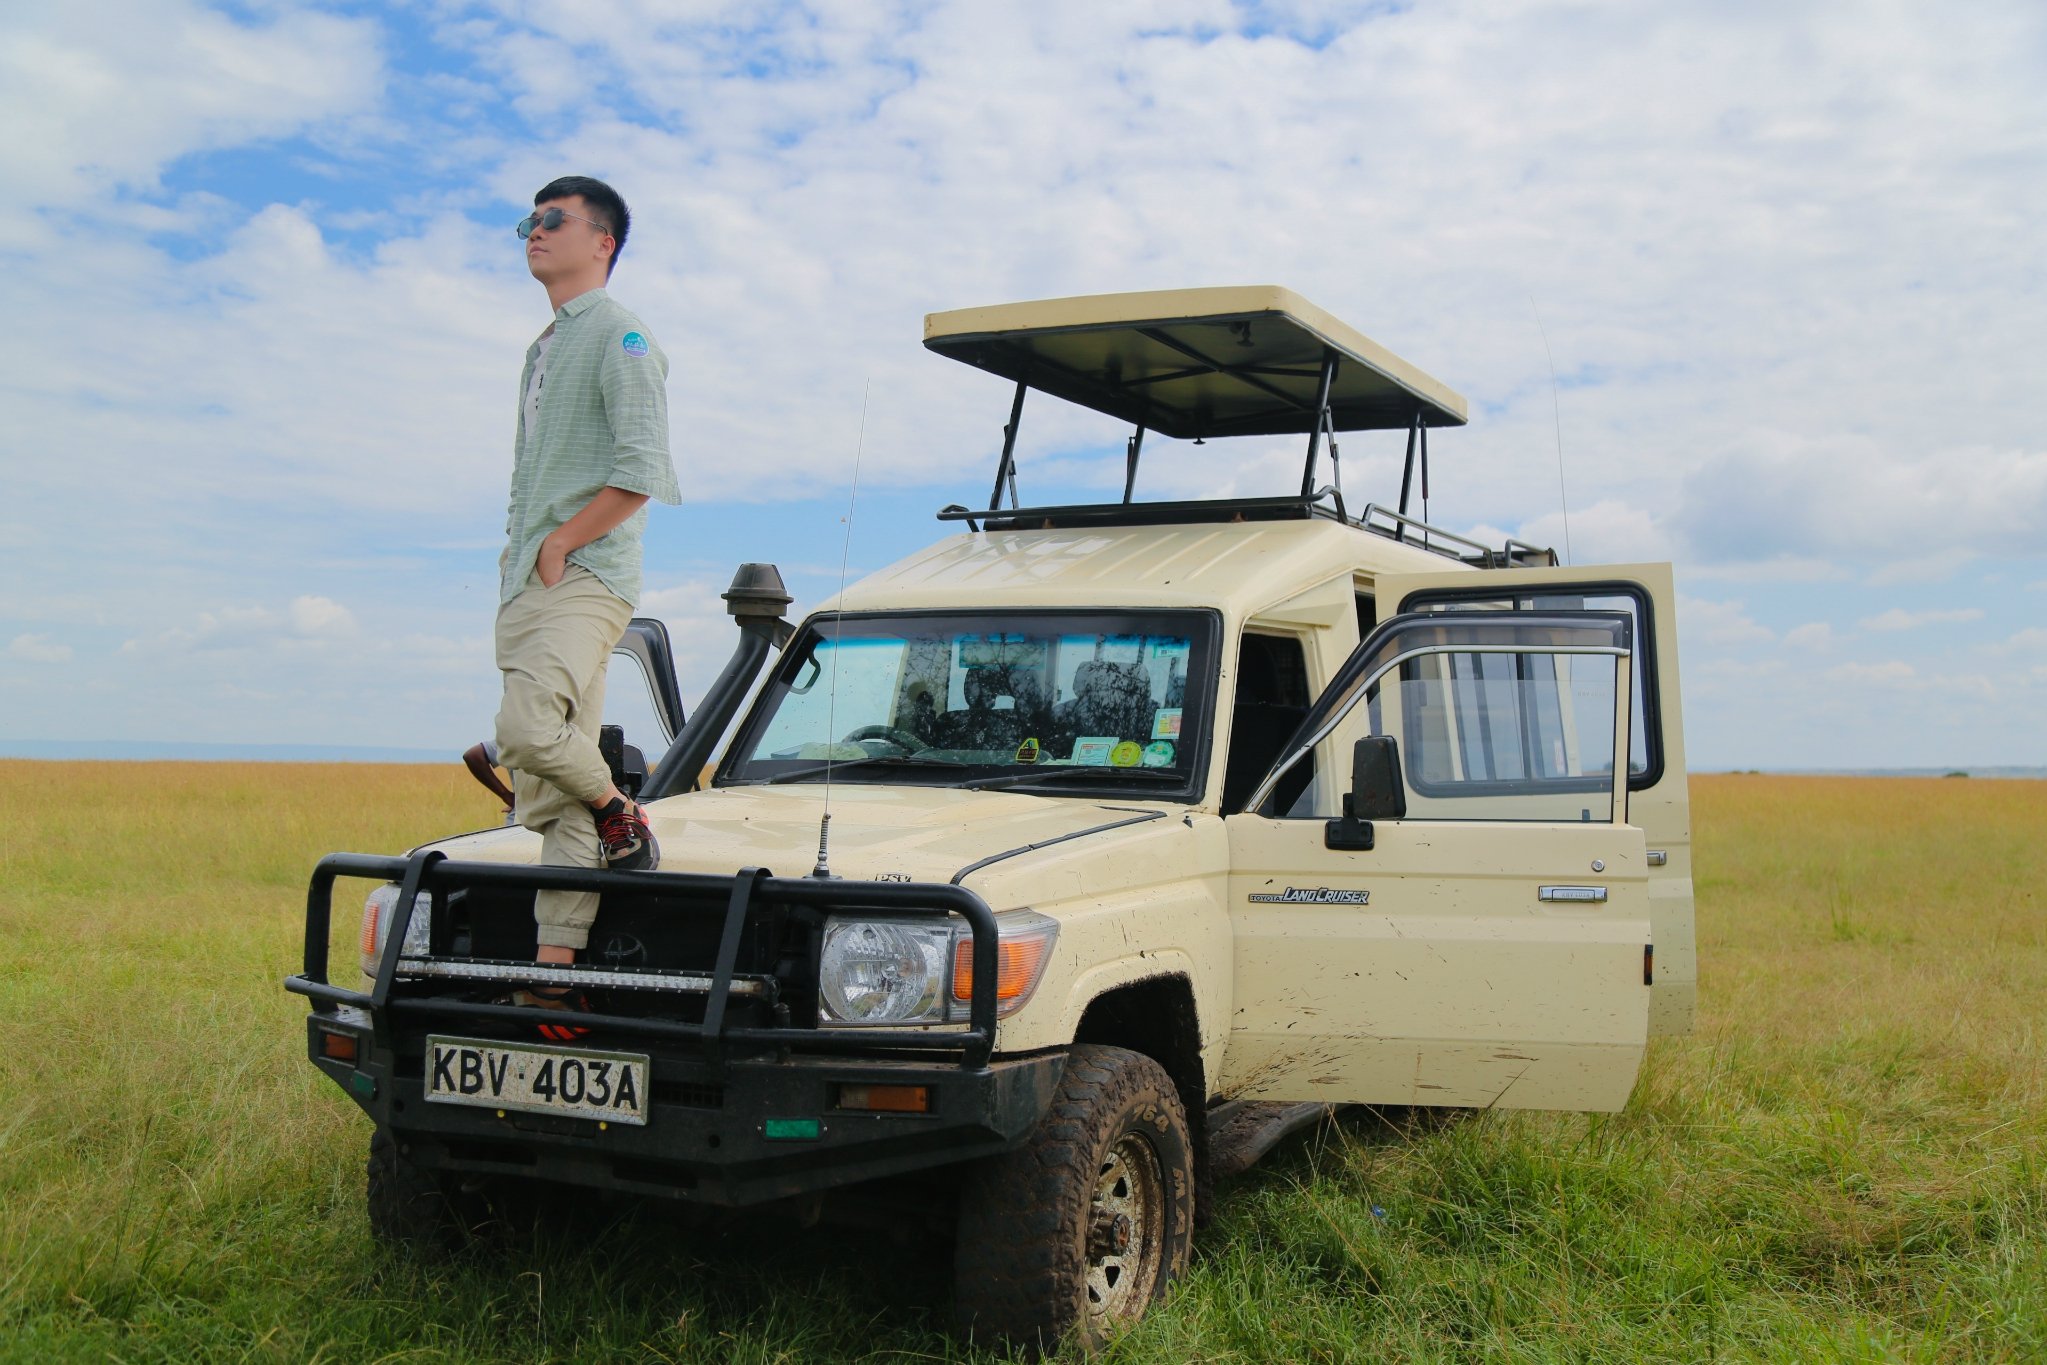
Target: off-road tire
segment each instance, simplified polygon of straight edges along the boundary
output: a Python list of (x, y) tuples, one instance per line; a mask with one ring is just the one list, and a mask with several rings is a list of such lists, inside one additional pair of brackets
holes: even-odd
[(1165, 1069), (1148, 1056), (1121, 1048), (1084, 1044), (1072, 1048), (1051, 1105), (1021, 1148), (970, 1167), (962, 1183), (955, 1262), (955, 1324), (960, 1335), (977, 1343), (1003, 1342), (1030, 1351), (1051, 1351), (1071, 1338), (1087, 1349), (1103, 1345), (1119, 1326), (1136, 1320), (1186, 1268), (1191, 1249), (1195, 1200), (1194, 1153), (1184, 1107)]
[(443, 1253), (457, 1250), (494, 1225), (504, 1222), (504, 1201), (481, 1189), (465, 1189), (459, 1179), (423, 1169), (404, 1156), (400, 1143), (389, 1130), (379, 1126), (372, 1135), (367, 1164), (366, 1203), (373, 1239), (411, 1253)]

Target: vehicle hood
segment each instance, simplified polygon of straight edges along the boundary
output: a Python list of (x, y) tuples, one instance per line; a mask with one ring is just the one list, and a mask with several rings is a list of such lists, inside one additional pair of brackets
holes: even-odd
[[(953, 789), (838, 784), (830, 795), (829, 869), (839, 879), (947, 883), (959, 876), (997, 909), (1041, 899), (1052, 881), (1070, 894), (1078, 860), (1093, 864), (1110, 855), (1106, 845), (1178, 825), (1176, 808), (1130, 801), (1111, 802)], [(661, 870), (726, 875), (754, 866), (783, 877), (807, 876), (816, 866), (824, 792), (821, 785), (789, 785), (717, 789), (672, 797), (646, 807), (661, 850)], [(452, 858), (500, 862), (536, 862), (539, 855), (539, 837), (517, 828), (464, 836), (432, 845)], [(997, 860), (980, 870), (968, 871), (989, 858)], [(1028, 851), (1056, 841), (1056, 848)]]

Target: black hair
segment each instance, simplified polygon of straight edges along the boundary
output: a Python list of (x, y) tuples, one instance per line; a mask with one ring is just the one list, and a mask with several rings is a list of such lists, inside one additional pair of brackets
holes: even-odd
[(631, 222), (630, 212), (622, 198), (615, 190), (603, 181), (588, 176), (563, 176), (550, 182), (534, 195), (535, 206), (551, 200), (580, 196), (591, 210), (593, 218), (605, 224), (606, 230), (614, 238), (614, 250), (607, 264), (607, 278), (614, 268), (626, 242)]

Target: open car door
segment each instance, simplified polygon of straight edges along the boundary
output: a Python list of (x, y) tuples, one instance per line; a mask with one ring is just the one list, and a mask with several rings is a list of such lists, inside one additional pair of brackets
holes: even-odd
[[(1642, 832), (1628, 823), (1627, 767), (1637, 633), (1629, 612), (1603, 609), (1513, 610), (1501, 595), (1498, 574), (1464, 574), (1493, 590), (1492, 609), (1409, 611), (1385, 621), (1345, 664), (1242, 812), (1228, 817), (1236, 1002), (1220, 1088), (1235, 1098), (1608, 1110), (1626, 1103), (1647, 1041), (1651, 985), (1647, 852)], [(1381, 601), (1407, 587), (1381, 579)]]
[(1650, 563), (1380, 576), (1377, 585), (1378, 601), (1393, 612), (1612, 610), (1625, 612), (1634, 620), (1635, 656), (1632, 684), (1628, 800), (1629, 822), (1642, 830), (1646, 839), (1654, 983), (1649, 1007), (1651, 1036), (1691, 1032), (1696, 1000), (1695, 934), (1688, 787), (1679, 680), (1674, 587), (1669, 563)]

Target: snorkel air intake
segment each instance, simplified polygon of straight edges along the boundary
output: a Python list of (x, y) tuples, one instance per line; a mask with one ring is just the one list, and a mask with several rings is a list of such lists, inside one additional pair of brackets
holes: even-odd
[(665, 752), (639, 797), (648, 802), (695, 788), (699, 774), (759, 672), (771, 648), (779, 648), (791, 638), (795, 630), (782, 617), (792, 600), (775, 565), (746, 562), (739, 567), (730, 587), (722, 596), (741, 633), (739, 644), (704, 699)]

